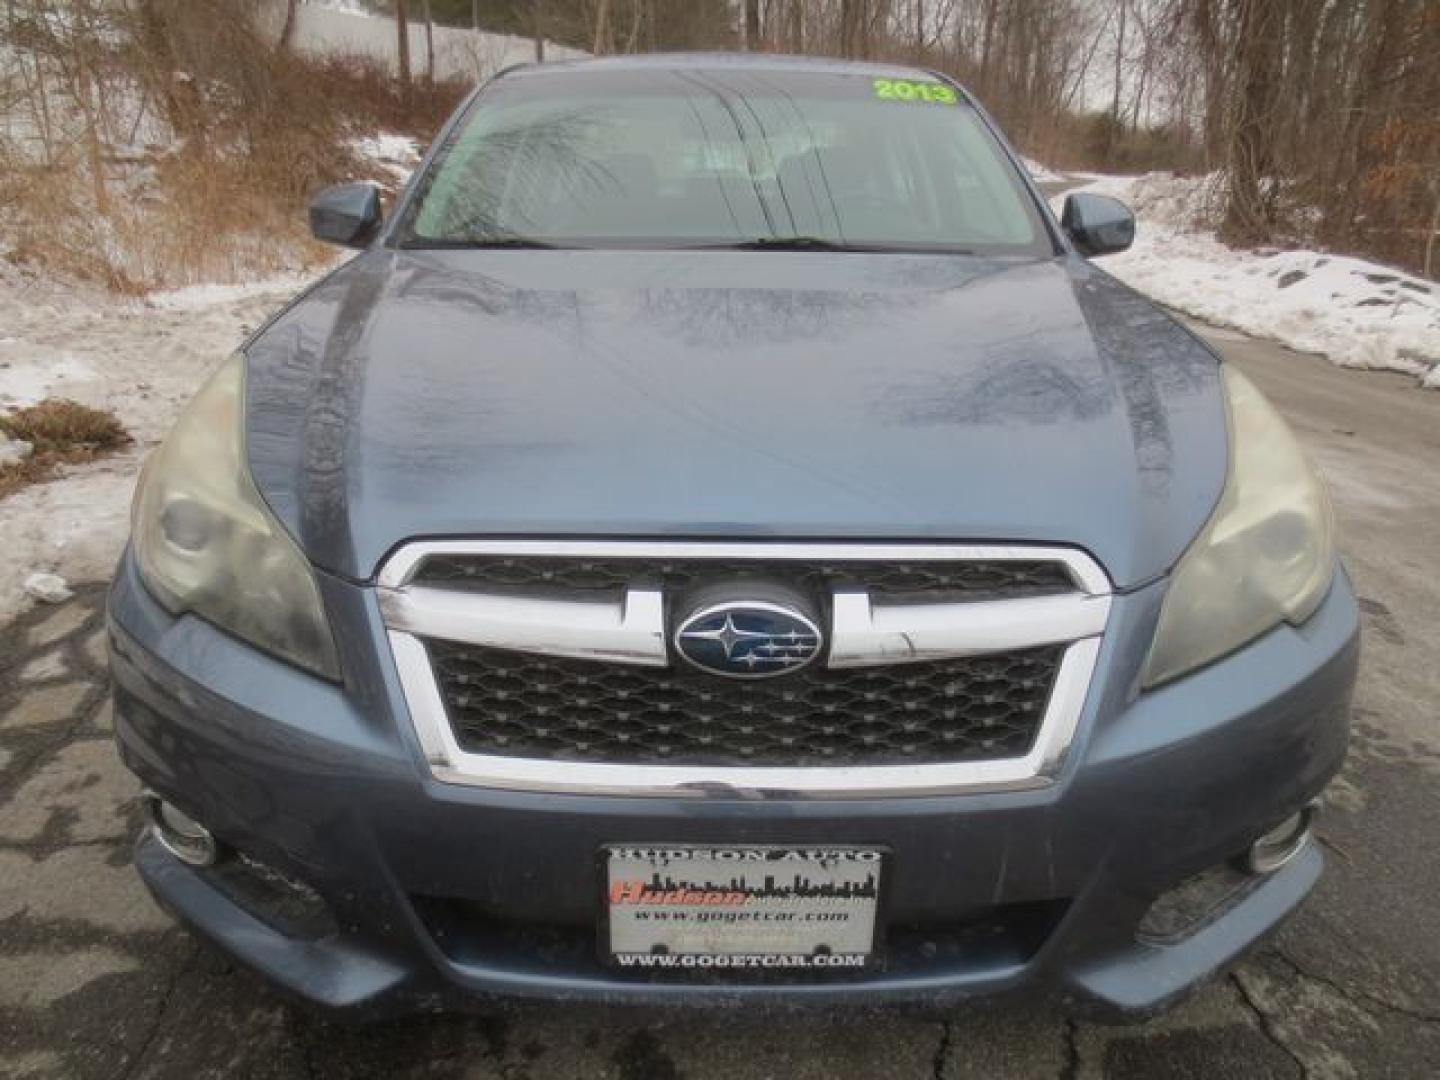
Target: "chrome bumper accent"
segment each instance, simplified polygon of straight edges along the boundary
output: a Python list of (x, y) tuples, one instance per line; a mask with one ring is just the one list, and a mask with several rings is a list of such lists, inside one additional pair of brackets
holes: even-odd
[[(618, 796), (777, 798), (849, 798), (931, 795), (1029, 789), (1053, 784), (1071, 746), (1095, 667), (1110, 605), (1108, 578), (1089, 557), (1073, 549), (993, 546), (589, 541), (418, 542), (400, 549), (379, 572), (379, 597), (401, 684), (421, 747), (434, 778), (445, 783), (540, 792)], [(935, 764), (825, 767), (720, 767), (574, 762), (475, 754), (462, 749), (455, 738), (421, 636), (548, 655), (654, 666), (668, 664), (661, 593), (631, 588), (620, 603), (551, 600), (414, 586), (409, 584), (426, 556), (444, 554), (831, 560), (1054, 560), (1065, 564), (1078, 589), (1059, 596), (937, 604), (875, 604), (866, 593), (834, 592), (829, 666), (856, 667), (967, 656), (1068, 642), (1033, 747), (1020, 758)]]

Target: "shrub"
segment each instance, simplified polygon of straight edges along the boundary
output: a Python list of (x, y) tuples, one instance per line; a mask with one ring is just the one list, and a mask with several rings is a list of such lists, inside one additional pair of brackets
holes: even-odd
[(374, 173), (351, 149), (352, 138), (384, 129), (426, 140), (466, 89), (459, 81), (403, 87), (377, 62), (344, 56), (313, 58), (279, 47), (247, 0), (139, 0), (123, 5), (74, 0), (67, 18), (53, 18), (46, 0), (13, 0), (0, 15), (0, 98), (16, 121), (0, 133), (0, 233), (10, 260), (84, 278), (128, 294), (205, 280), (241, 280), (314, 266), (334, 254), (308, 238), (304, 203), (319, 186)]
[(47, 479), (59, 465), (88, 462), (115, 452), (131, 443), (131, 438), (113, 413), (94, 409), (70, 400), (52, 398), (0, 417), (0, 431), (5, 437), (31, 443), (32, 453), (20, 462), (0, 467), (0, 499), (27, 484)]

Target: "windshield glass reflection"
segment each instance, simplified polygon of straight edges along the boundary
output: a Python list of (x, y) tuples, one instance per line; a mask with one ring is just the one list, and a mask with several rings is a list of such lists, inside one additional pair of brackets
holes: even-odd
[(1047, 255), (1052, 250), (1030, 195), (977, 112), (946, 84), (833, 73), (636, 70), (601, 72), (536, 72), (506, 76), (489, 88), (446, 142), (420, 186), (402, 228), (403, 243), (411, 247), (516, 246), (647, 247), (774, 246), (808, 250), (934, 250), (981, 254)]

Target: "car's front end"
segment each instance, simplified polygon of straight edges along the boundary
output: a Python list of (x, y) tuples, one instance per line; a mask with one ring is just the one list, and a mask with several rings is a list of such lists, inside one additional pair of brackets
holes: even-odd
[[(1299, 904), (1323, 865), (1309, 828), (1316, 798), (1342, 762), (1357, 655), (1357, 605), (1335, 556), (1325, 495), (1282, 422), (1246, 381), (1160, 312), (1087, 266), (1032, 205), (1033, 252), (708, 250), (454, 250), (458, 243), (407, 244), (393, 231), (275, 320), (203, 390), (147, 471), (109, 609), (117, 739), (152, 812), (136, 863), (158, 899), (194, 929), (305, 1000), (359, 1013), (453, 1006), (500, 997), (647, 1003), (943, 1003), (1044, 984), (1083, 1004), (1136, 1013), (1162, 1006), (1228, 962)], [(958, 89), (840, 67), (817, 101), (910, 86), (905, 104), (960, 107)], [(717, 64), (705, 93), (752, 95), (762, 112), (777, 80), (820, 77)], [(528, 76), (563, 97), (565, 78), (625, 79), (624, 94), (649, 95), (660, 67), (562, 76)], [(710, 169), (734, 156), (707, 152), (683, 166)], [(648, 182), (622, 153), (605, 167)], [(784, 165), (754, 174), (783, 188)], [(662, 181), (657, 199), (692, 197)]]

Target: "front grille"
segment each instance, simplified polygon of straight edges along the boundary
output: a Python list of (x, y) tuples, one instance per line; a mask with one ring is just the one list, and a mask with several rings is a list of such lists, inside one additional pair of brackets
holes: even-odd
[(427, 639), (425, 643), (456, 740), (465, 751), (490, 755), (567, 761), (760, 767), (911, 764), (992, 760), (1023, 756), (1033, 746), (1064, 648), (1044, 647), (949, 660), (857, 669), (812, 668), (767, 681), (732, 680), (675, 668), (654, 668), (554, 658)]
[(703, 581), (765, 580), (785, 583), (812, 593), (826, 593), (836, 588), (857, 588), (888, 598), (911, 597), (933, 603), (949, 600), (1047, 595), (1071, 592), (1077, 587), (1063, 564), (1052, 560), (925, 561), (865, 560), (811, 561), (768, 559), (472, 555), (440, 555), (427, 557), (416, 574), (415, 584), (534, 596), (558, 593), (619, 592), (629, 585), (656, 587), (672, 594), (686, 590)]

